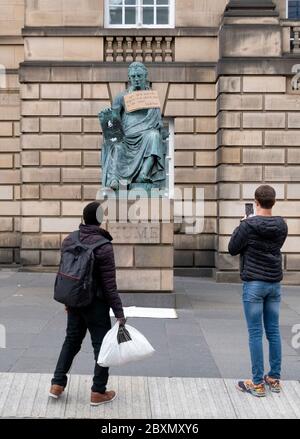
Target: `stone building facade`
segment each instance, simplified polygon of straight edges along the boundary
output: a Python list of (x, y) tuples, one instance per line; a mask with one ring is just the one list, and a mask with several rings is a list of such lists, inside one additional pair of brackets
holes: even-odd
[[(194, 235), (185, 233), (185, 226), (175, 225), (175, 248), (174, 256), (167, 244), (166, 252), (150, 259), (143, 257), (143, 249), (132, 244), (124, 251), (122, 243), (116, 242), (116, 256), (119, 273), (140, 258), (145, 282), (165, 266), (166, 283), (174, 260), (177, 274), (214, 276), (217, 281), (238, 281), (238, 259), (228, 256), (227, 247), (230, 234), (244, 212), (244, 203), (252, 201), (254, 190), (260, 183), (266, 182), (276, 186), (278, 197), (276, 212), (287, 219), (290, 235), (284, 248), (285, 283), (299, 284), (300, 278), (300, 92), (297, 88), (297, 73), (300, 68), (300, 20), (287, 19), (287, 2), (283, 0), (169, 0), (171, 22), (167, 26), (143, 27), (107, 26), (109, 3), (102, 0), (0, 0), (0, 141), (0, 265), (5, 266), (19, 266), (28, 270), (52, 270), (58, 265), (61, 240), (80, 223), (82, 207), (95, 198), (101, 178), (99, 163), (100, 131), (97, 115), (100, 109), (110, 105), (112, 97), (126, 86), (128, 64), (134, 60), (142, 60), (147, 65), (153, 88), (159, 92), (164, 116), (174, 124), (175, 171), (175, 186), (205, 189), (205, 225), (203, 233)], [(172, 241), (170, 229), (163, 232), (168, 245)]]

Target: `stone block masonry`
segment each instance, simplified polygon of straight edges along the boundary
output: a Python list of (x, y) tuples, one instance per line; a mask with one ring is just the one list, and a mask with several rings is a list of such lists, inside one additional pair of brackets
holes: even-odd
[[(203, 233), (198, 236), (185, 235), (185, 225), (175, 228), (175, 267), (177, 273), (202, 274), (205, 270), (216, 271), (217, 280), (232, 280), (237, 274), (236, 260), (226, 257), (229, 236), (244, 211), (244, 202), (251, 201), (255, 188), (262, 182), (273, 183), (279, 190), (279, 198), (287, 203), (292, 190), (288, 185), (299, 181), (297, 138), (292, 131), (287, 130), (288, 124), (296, 126), (298, 113), (289, 109), (268, 107), (268, 98), (275, 97), (289, 103), (282, 76), (269, 78), (241, 76), (222, 76), (210, 83), (164, 83), (154, 82), (156, 89), (165, 90), (162, 96), (166, 116), (174, 119), (175, 135), (175, 183), (177, 187), (204, 188), (206, 221)], [(74, 82), (61, 71), (60, 82), (39, 82), (22, 85), (22, 108), (26, 110), (22, 117), (22, 126), (26, 127), (22, 135), (22, 175), (26, 200), (35, 200), (36, 205), (25, 208), (25, 212), (32, 213), (32, 220), (42, 219), (31, 234), (60, 233), (62, 239), (69, 230), (78, 225), (84, 204), (95, 199), (101, 177), (100, 163), (101, 133), (96, 114), (102, 108), (111, 104), (108, 98), (117, 86), (111, 82)], [(57, 259), (57, 250), (45, 254), (41, 248), (31, 250), (30, 258), (26, 252), (26, 264), (50, 267)], [(129, 244), (128, 251), (118, 245), (117, 261), (121, 270), (125, 270), (142, 250)], [(285, 247), (284, 265), (286, 270), (286, 281), (295, 282), (295, 273), (287, 263), (289, 252), (296, 249), (297, 234)], [(141, 262), (137, 262), (137, 270), (140, 264), (153, 265), (152, 270), (156, 269), (152, 258), (148, 260), (141, 256)], [(32, 76), (32, 67), (26, 67), (26, 78)], [(78, 200), (78, 203), (65, 204), (64, 200)], [(124, 82), (117, 85), (119, 90), (126, 86)], [(40, 75), (51, 78), (52, 76), (40, 71)], [(287, 219), (294, 215), (287, 209)], [(47, 209), (42, 203), (47, 199)], [(79, 68), (77, 77), (82, 77)], [(52, 220), (51, 215), (58, 217)]]
[[(284, 254), (283, 263), (286, 283), (294, 283), (300, 281), (297, 264), (289, 261), (297, 261), (297, 243), (299, 239), (298, 232), (294, 227), (294, 219), (298, 214), (298, 204), (294, 200), (298, 200), (297, 183), (300, 179), (299, 152), (299, 132), (298, 95), (289, 95), (287, 89), (287, 78), (280, 76), (268, 76), (264, 77), (256, 75), (251, 76), (219, 77), (219, 114), (218, 181), (219, 192), (218, 209), (218, 251), (216, 273), (217, 280), (227, 282), (238, 279), (237, 263), (236, 258), (229, 258), (227, 248), (230, 236), (234, 228), (239, 225), (239, 220), (244, 214), (244, 203), (252, 201), (255, 189), (260, 183), (268, 183), (276, 188), (278, 201), (275, 210), (275, 214), (284, 216), (290, 226), (290, 235), (283, 249)], [(225, 84), (229, 85), (230, 93), (226, 92)]]
[(277, 1), (278, 12), (266, 1), (258, 6), (258, 13), (246, 4), (239, 11), (237, 2), (210, 0), (199, 7), (199, 0), (189, 0), (189, 8), (182, 6), (183, 1), (175, 2), (175, 29), (108, 29), (104, 27), (104, 0), (57, 0), (50, 2), (39, 0), (8, 0), (0, 2), (0, 63), (6, 67), (8, 73), (4, 86), (0, 75), (0, 265), (21, 264), (26, 270), (55, 270), (59, 260), (59, 247), (65, 236), (79, 225), (83, 207), (96, 198), (101, 182), (100, 160), (102, 137), (97, 114), (103, 108), (111, 105), (111, 98), (126, 88), (128, 63), (134, 58), (146, 57), (152, 87), (159, 93), (162, 113), (174, 125), (174, 168), (175, 187), (179, 189), (190, 188), (189, 199), (196, 201), (196, 191), (203, 188), (205, 201), (204, 209), (205, 217), (202, 233), (187, 234), (187, 224), (174, 223), (175, 240), (171, 229), (163, 224), (160, 233), (161, 242), (143, 242), (141, 236), (131, 236), (127, 230), (123, 237), (116, 230), (116, 260), (122, 289), (133, 289), (137, 276), (146, 285), (152, 282), (153, 288), (171, 288), (172, 259), (177, 274), (212, 275), (219, 281), (238, 281), (238, 259), (229, 257), (227, 250), (228, 239), (244, 212), (244, 203), (252, 200), (255, 188), (262, 183), (269, 183), (275, 186), (278, 196), (277, 214), (284, 214), (289, 226), (290, 236), (284, 248), (285, 283), (299, 283), (299, 249), (300, 125), (300, 92), (291, 88), (293, 65), (300, 63), (296, 49), (297, 37), (290, 48), (290, 28), (285, 21), (285, 1)]
[[(33, 243), (35, 235), (42, 236), (46, 233), (61, 233), (61, 241), (67, 232), (78, 226), (84, 205), (95, 199), (101, 180), (100, 157), (102, 138), (97, 113), (103, 108), (111, 104), (109, 99), (116, 91), (116, 84), (111, 82), (71, 82), (66, 69), (65, 77), (61, 71), (59, 82), (23, 82), (21, 87), (22, 103), (22, 175), (24, 187), (23, 202), (23, 218), (26, 222), (24, 229), (29, 228), (27, 215), (32, 211), (32, 219), (36, 224), (31, 229)], [(154, 75), (153, 87), (160, 90), (162, 105), (169, 117), (175, 120), (175, 183), (180, 187), (204, 187), (207, 205), (207, 221), (216, 224), (216, 193), (214, 189), (216, 182), (216, 149), (217, 145), (216, 128), (216, 86), (215, 82), (205, 84), (195, 83), (186, 84), (157, 82)], [(208, 226), (208, 222), (203, 237), (201, 256), (198, 248), (186, 248), (186, 240), (176, 238), (176, 249), (178, 268), (182, 269), (180, 253), (185, 256), (188, 252), (193, 272), (199, 274), (199, 260), (205, 261), (205, 268), (212, 270), (214, 266), (215, 239), (216, 227)], [(143, 254), (143, 247), (129, 247), (138, 270), (153, 269), (153, 275), (159, 268), (163, 269), (161, 282), (168, 283), (164, 266), (171, 268), (174, 254), (169, 250), (155, 250), (148, 256)], [(24, 265), (51, 268), (50, 262), (57, 261), (57, 250), (46, 254), (39, 248), (26, 250)], [(117, 262), (123, 270), (126, 251), (118, 245)], [(177, 113), (183, 114), (190, 105), (195, 105), (195, 116), (189, 113), (187, 117), (176, 117)], [(25, 75), (28, 81), (36, 71), (33, 67), (24, 67)], [(211, 108), (209, 117), (203, 114), (205, 106)], [(118, 91), (125, 89), (126, 83), (118, 83)], [(185, 231), (184, 224), (179, 231), (180, 235), (184, 236)], [(78, 200), (66, 205), (65, 200)], [(81, 77), (79, 68), (77, 77)]]
[[(10, 75), (6, 80), (5, 88), (0, 88), (0, 218), (0, 264), (20, 264), (20, 244), (21, 240), (20, 227), (20, 223), (21, 205), (20, 200), (21, 174), (20, 123), (20, 98), (19, 87), (15, 80), (14, 75)], [(0, 47), (0, 59), (1, 57), (1, 45)]]

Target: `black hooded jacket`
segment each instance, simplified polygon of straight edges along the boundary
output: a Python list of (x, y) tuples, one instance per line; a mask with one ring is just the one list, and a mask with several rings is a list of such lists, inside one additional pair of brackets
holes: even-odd
[[(124, 314), (121, 300), (117, 290), (116, 275), (116, 270), (113, 247), (111, 243), (113, 239), (110, 233), (96, 225), (86, 225), (82, 223), (79, 227), (80, 233), (80, 241), (85, 244), (91, 245), (97, 242), (101, 236), (104, 236), (109, 242), (95, 249), (94, 253), (95, 257), (94, 278), (99, 289), (103, 294), (106, 301), (112, 309), (116, 318), (123, 318)], [(70, 235), (62, 242), (62, 249), (70, 244)]]
[(241, 279), (245, 281), (252, 281), (257, 280), (271, 282), (279, 282), (283, 278), (281, 249), (287, 237), (288, 232), (288, 228), (286, 223), (282, 217), (253, 216), (243, 221), (234, 231), (228, 246), (229, 253), (233, 256), (241, 254)]

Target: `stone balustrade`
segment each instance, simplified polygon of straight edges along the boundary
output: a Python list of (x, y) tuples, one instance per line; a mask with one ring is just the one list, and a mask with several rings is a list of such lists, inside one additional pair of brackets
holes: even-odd
[(135, 61), (146, 62), (173, 62), (175, 59), (175, 38), (171, 36), (106, 36), (104, 42), (104, 58), (106, 62), (131, 62)]
[(282, 23), (283, 35), (283, 52), (286, 53), (292, 53), (299, 54), (300, 52), (300, 21), (282, 20), (281, 25)]
[(294, 53), (300, 53), (300, 24), (299, 26), (291, 27), (291, 51)]

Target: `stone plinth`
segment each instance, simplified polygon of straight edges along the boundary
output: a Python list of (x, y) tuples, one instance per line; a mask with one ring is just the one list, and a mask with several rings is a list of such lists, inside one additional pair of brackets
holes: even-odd
[(173, 289), (174, 243), (173, 201), (165, 198), (157, 198), (155, 199), (143, 199), (136, 201), (124, 199), (115, 201), (111, 199), (101, 202), (105, 215), (105, 222), (101, 225), (112, 234), (117, 270), (118, 289), (122, 292), (140, 292), (159, 293), (164, 292), (171, 293)]

